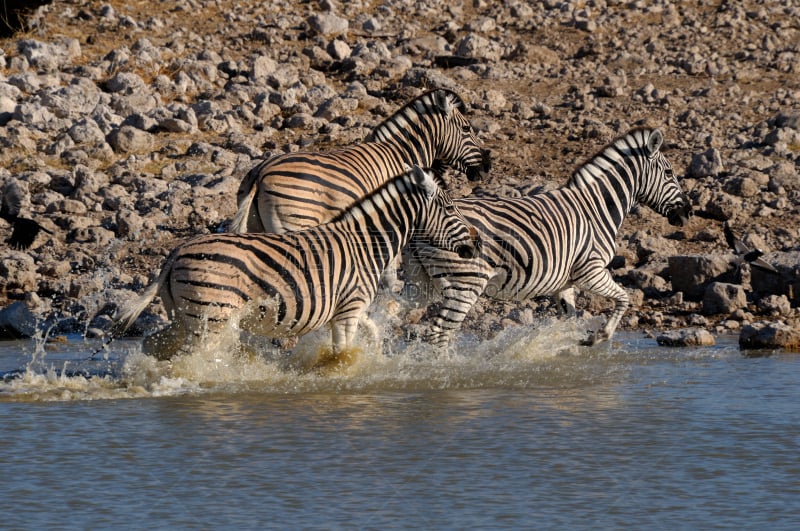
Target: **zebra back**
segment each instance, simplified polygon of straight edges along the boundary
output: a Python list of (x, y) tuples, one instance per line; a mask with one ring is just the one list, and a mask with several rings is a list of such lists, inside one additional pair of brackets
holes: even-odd
[(481, 147), (469, 123), (459, 109), (464, 107), (463, 102), (451, 91), (437, 90), (426, 93), (407, 104), (377, 127), (366, 142), (324, 153), (308, 152), (284, 154), (263, 162), (251, 170), (241, 183), (237, 196), (239, 208), (232, 224), (232, 232), (281, 232), (314, 226), (329, 221), (340, 212), (411, 165), (430, 167), (438, 160), (466, 173), (469, 179), (477, 179), (489, 172), (489, 152)]

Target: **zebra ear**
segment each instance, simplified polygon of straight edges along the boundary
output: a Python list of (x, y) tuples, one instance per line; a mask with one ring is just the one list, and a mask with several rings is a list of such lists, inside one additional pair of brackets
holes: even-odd
[(434, 94), (434, 100), (437, 106), (442, 112), (446, 116), (450, 116), (454, 109), (454, 105), (450, 99), (447, 92), (443, 90), (437, 90)]
[(650, 157), (654, 156), (659, 150), (663, 143), (663, 134), (660, 130), (656, 129), (651, 132), (651, 134), (647, 141), (646, 148), (647, 146), (647, 155)]
[(430, 199), (435, 196), (438, 187), (431, 173), (427, 172), (417, 165), (414, 165), (411, 170), (413, 174), (413, 182), (423, 190), (427, 199)]

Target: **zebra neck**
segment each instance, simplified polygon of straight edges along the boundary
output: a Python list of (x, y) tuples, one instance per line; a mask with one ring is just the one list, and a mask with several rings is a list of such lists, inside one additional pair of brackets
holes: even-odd
[(371, 247), (373, 251), (371, 258), (375, 265), (382, 270), (397, 256), (410, 239), (415, 220), (423, 216), (422, 207), (423, 202), (419, 200), (418, 192), (408, 189), (408, 183), (402, 177), (391, 181), (351, 207), (342, 217), (340, 221), (357, 244)]
[(386, 144), (392, 149), (397, 151), (402, 161), (411, 164), (416, 164), (424, 168), (430, 167), (436, 157), (435, 146), (427, 133), (428, 127), (421, 127), (418, 123), (412, 124), (404, 120), (404, 126), (392, 121), (381, 126), (373, 132), (374, 140)]
[(605, 171), (590, 162), (575, 172), (566, 187), (581, 196), (580, 205), (595, 217), (600, 217), (603, 224), (613, 223), (616, 233), (620, 228), (625, 218), (633, 208), (635, 193), (630, 184), (615, 171)]

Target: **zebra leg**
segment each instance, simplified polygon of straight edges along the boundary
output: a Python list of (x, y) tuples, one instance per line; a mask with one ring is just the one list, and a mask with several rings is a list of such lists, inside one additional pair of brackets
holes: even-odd
[(348, 316), (344, 318), (335, 318), (331, 321), (332, 337), (332, 349), (334, 356), (342, 352), (352, 344), (356, 334), (361, 315), (357, 317)]
[(400, 264), (400, 259), (398, 256), (382, 273), (380, 279), (380, 287), (392, 293), (399, 293), (403, 288), (404, 283), (398, 279), (398, 268)]
[(152, 356), (160, 360), (168, 360), (180, 352), (186, 349), (188, 341), (192, 335), (180, 321), (176, 321), (161, 330), (144, 338), (143, 343), (143, 352), (147, 355)]
[(378, 327), (372, 319), (365, 312), (361, 314), (358, 323), (358, 325), (366, 329), (371, 337), (371, 341), (377, 344), (380, 339), (380, 332)]
[(483, 290), (484, 284), (478, 289), (471, 289), (463, 290), (461, 286), (446, 286), (442, 291), (444, 298), (438, 314), (434, 319), (429, 331), (424, 340), (430, 343), (437, 349), (441, 349), (447, 347), (456, 331), (460, 328), (468, 313), (475, 304)]
[(603, 341), (610, 340), (614, 333), (619, 322), (629, 306), (629, 298), (627, 292), (620, 286), (614, 282), (610, 272), (606, 269), (602, 268), (599, 273), (592, 276), (589, 282), (575, 283), (581, 288), (596, 294), (615, 301), (614, 311), (602, 329), (590, 335), (588, 339), (581, 343), (587, 345), (595, 345)]
[[(357, 358), (356, 353), (351, 347), (359, 324), (362, 320), (360, 315), (359, 317), (348, 317), (339, 319), (335, 318), (331, 321), (332, 337), (332, 349), (325, 348), (319, 354), (310, 369), (319, 372), (324, 372), (336, 369), (340, 369), (352, 365)], [(364, 323), (371, 322), (367, 317)]]
[(441, 300), (441, 294), (440, 289), (434, 282), (421, 260), (406, 248), (402, 251), (402, 260), (404, 276), (405, 281), (402, 292), (405, 299), (411, 303), (420, 306)]
[(571, 287), (563, 290), (556, 295), (557, 306), (561, 315), (564, 315), (568, 318), (573, 318), (576, 316), (575, 295), (575, 289)]

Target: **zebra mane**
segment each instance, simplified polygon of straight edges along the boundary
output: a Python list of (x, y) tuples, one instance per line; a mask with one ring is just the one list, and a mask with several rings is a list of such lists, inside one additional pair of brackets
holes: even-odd
[[(340, 212), (327, 223), (337, 222), (354, 215), (358, 212), (365, 212), (363, 206), (365, 204), (373, 201), (375, 197), (381, 195), (385, 189), (395, 185), (396, 181), (404, 180), (406, 190), (412, 190), (417, 187), (411, 180), (412, 170), (407, 171), (397, 175), (382, 184), (377, 188), (368, 193), (356, 202), (350, 205), (345, 209)], [(439, 178), (434, 175), (434, 181), (441, 187)], [(432, 169), (428, 168), (422, 168), (427, 173), (434, 173)]]
[(638, 133), (648, 133), (654, 131), (655, 128), (643, 126), (639, 126), (631, 129), (624, 135), (615, 138), (593, 154), (593, 155), (583, 160), (572, 173), (568, 179), (567, 184), (571, 184), (577, 181), (581, 169), (596, 159), (608, 150), (613, 148), (619, 142), (629, 138), (636, 139), (632, 143), (643, 150), (646, 146), (642, 142), (643, 137)]
[(370, 142), (375, 141), (375, 132), (386, 126), (386, 124), (395, 119), (395, 117), (402, 115), (407, 108), (415, 106), (418, 101), (431, 95), (435, 92), (444, 91), (451, 100), (458, 111), (466, 116), (466, 106), (463, 100), (460, 96), (450, 89), (439, 88), (427, 91), (415, 98), (409, 101), (391, 115), (374, 127), (364, 140), (366, 142)]

